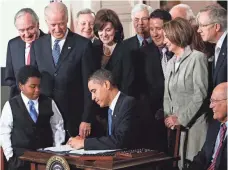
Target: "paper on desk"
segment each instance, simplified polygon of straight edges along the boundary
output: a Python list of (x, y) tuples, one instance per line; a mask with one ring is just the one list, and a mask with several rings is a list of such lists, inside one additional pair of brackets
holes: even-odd
[(71, 154), (76, 154), (80, 155), (87, 154), (92, 154), (90, 155), (94, 154), (98, 154), (110, 152), (116, 151), (118, 150), (88, 150), (80, 149), (78, 150), (73, 150), (68, 153)]
[(111, 152), (119, 150), (120, 149), (114, 150), (87, 150), (81, 149), (77, 150), (71, 147), (69, 146), (71, 145), (62, 145), (54, 147), (49, 147), (41, 149), (38, 149), (38, 151), (45, 151), (49, 152), (50, 150), (50, 152), (63, 153), (75, 154), (79, 155), (88, 154), (99, 154), (104, 153)]
[(42, 151), (46, 151), (59, 152), (68, 152), (73, 150), (75, 149), (69, 146), (71, 145), (62, 145), (54, 147), (49, 147), (42, 149)]

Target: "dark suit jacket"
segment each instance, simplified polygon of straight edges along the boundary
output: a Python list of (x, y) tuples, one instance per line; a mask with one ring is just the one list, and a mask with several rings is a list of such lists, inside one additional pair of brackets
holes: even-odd
[[(132, 89), (134, 77), (134, 69), (131, 56), (130, 57), (130, 53), (129, 49), (125, 48), (125, 47), (122, 42), (118, 42), (120, 43), (117, 43), (111, 56), (108, 62), (104, 68), (110, 71), (111, 71), (117, 83), (118, 88), (124, 93), (128, 95), (131, 95), (133, 89)], [(94, 48), (96, 55), (95, 54), (96, 60), (96, 64), (97, 68), (101, 68), (101, 62), (103, 54), (103, 47), (102, 42), (101, 44), (95, 45)]]
[(110, 136), (105, 136), (98, 138), (87, 138), (84, 143), (84, 149), (87, 150), (112, 149), (129, 148), (133, 147), (132, 146), (133, 141), (134, 143), (134, 132), (133, 128), (135, 128), (135, 99), (132, 97), (124, 95), (126, 94), (121, 93), (118, 99), (113, 113), (112, 122), (112, 135)]
[[(189, 170), (207, 170), (211, 162), (215, 144), (217, 136), (219, 132), (221, 123), (216, 120), (212, 120), (212, 121), (209, 126), (207, 133), (206, 141), (205, 142), (202, 149), (201, 150), (194, 158), (192, 163), (188, 169)], [(226, 170), (227, 168), (227, 136), (223, 143), (221, 150), (218, 156), (215, 168), (215, 170)]]
[[(5, 77), (5, 81), (7, 85), (11, 87), (10, 95), (10, 99), (11, 98), (19, 94), (19, 90), (17, 86), (17, 76), (18, 72), (21, 67), (25, 66), (25, 46), (26, 44), (19, 36), (12, 39), (8, 42), (7, 55), (6, 62)], [(40, 37), (44, 35), (45, 35), (40, 29)], [(31, 65), (32, 63), (34, 61), (31, 61)]]
[(51, 39), (51, 35), (47, 35), (42, 37), (34, 42), (31, 47), (31, 58), (33, 58), (39, 70), (42, 74), (41, 88), (41, 92), (50, 97), (53, 98), (61, 112), (64, 120), (65, 125), (65, 129), (67, 129), (72, 136), (76, 136), (78, 133), (78, 128), (81, 121), (86, 122), (90, 122), (90, 118), (92, 110), (92, 104), (91, 95), (88, 89), (88, 78), (92, 73), (95, 69), (93, 65), (94, 63), (92, 56), (92, 45), (91, 41), (79, 35), (74, 33), (69, 30), (66, 40), (63, 47), (56, 67), (54, 64), (52, 54)]
[[(167, 134), (163, 119), (159, 120), (160, 121), (155, 120), (155, 115), (160, 108), (160, 115), (163, 114), (161, 109), (163, 108), (164, 84), (164, 77), (162, 68), (161, 63), (161, 56), (160, 52), (158, 48), (154, 43), (150, 43), (145, 47), (139, 49), (135, 59), (136, 75), (136, 80), (134, 92), (135, 96), (139, 99), (138, 104), (139, 114), (141, 125), (145, 129), (140, 132), (140, 135), (144, 136), (146, 140), (143, 140), (142, 146), (152, 149), (160, 150), (162, 151), (166, 151), (167, 143)], [(172, 54), (167, 52), (167, 55), (170, 59), (172, 56)], [(149, 134), (147, 133), (147, 129), (151, 129)], [(153, 137), (156, 136), (156, 138)]]
[(227, 35), (223, 42), (223, 45), (222, 45), (217, 61), (216, 66), (215, 68), (213, 64), (213, 88), (217, 86), (219, 84), (223, 82), (227, 82)]

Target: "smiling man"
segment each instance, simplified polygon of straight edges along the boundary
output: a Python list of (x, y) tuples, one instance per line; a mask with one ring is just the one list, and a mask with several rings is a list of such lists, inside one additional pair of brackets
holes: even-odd
[(210, 108), (212, 108), (214, 114), (213, 115), (214, 120), (211, 123), (208, 128), (206, 140), (202, 149), (194, 159), (188, 170), (223, 170), (227, 169), (227, 128), (228, 124), (227, 119), (227, 95), (228, 83), (224, 82), (216, 86), (212, 93), (211, 100)]
[(79, 135), (84, 137), (90, 135), (91, 129), (91, 124), (90, 126), (91, 119), (90, 115), (92, 111), (92, 100), (91, 100), (87, 85), (87, 81), (90, 74), (95, 70), (92, 54), (92, 45), (91, 41), (79, 35), (72, 32), (67, 28), (68, 16), (68, 11), (66, 5), (60, 2), (53, 2), (46, 7), (44, 12), (46, 21), (50, 34), (43, 37), (34, 42), (31, 48), (31, 58), (34, 59), (39, 70), (43, 75), (41, 83), (41, 92), (46, 95), (54, 99), (63, 116), (65, 124), (65, 129), (69, 131), (70, 134), (75, 136), (79, 134)]
[(76, 33), (77, 33), (82, 36), (89, 39), (93, 42), (95, 37), (94, 38), (93, 26), (94, 28), (95, 13), (91, 10), (87, 8), (82, 10), (77, 13), (76, 28)]
[(135, 99), (126, 95), (119, 91), (117, 87), (113, 77), (110, 71), (103, 69), (101, 69), (94, 72), (88, 81), (88, 87), (92, 95), (92, 99), (101, 107), (109, 107), (108, 112), (108, 120), (107, 135), (97, 138), (90, 138), (84, 139), (79, 136), (69, 139), (68, 144), (77, 149), (83, 148), (87, 150), (110, 149), (131, 148), (135, 140), (133, 140), (135, 132), (133, 131), (133, 127), (135, 127), (135, 116), (134, 112), (135, 104)]
[(18, 70), (25, 65), (29, 65), (34, 63), (30, 59), (30, 47), (32, 42), (39, 37), (44, 35), (44, 33), (40, 30), (39, 29), (39, 19), (36, 13), (30, 8), (23, 8), (17, 12), (14, 18), (14, 23), (17, 30), (18, 30), (19, 36), (12, 39), (8, 42), (7, 55), (6, 63), (5, 80), (6, 84), (11, 87), (10, 96), (10, 98), (14, 97), (15, 95), (19, 94), (19, 89), (17, 84), (16, 83), (16, 75), (18, 74)]

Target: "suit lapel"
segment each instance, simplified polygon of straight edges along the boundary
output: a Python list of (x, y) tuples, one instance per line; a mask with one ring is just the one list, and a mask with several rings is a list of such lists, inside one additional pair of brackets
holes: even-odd
[(227, 152), (226, 147), (227, 149), (227, 135), (226, 137), (221, 148), (218, 156), (216, 160), (216, 164), (215, 167), (218, 167), (214, 169), (218, 169), (222, 158), (222, 154), (223, 156), (224, 152)]
[(56, 72), (57, 71), (62, 63), (68, 55), (70, 51), (71, 51), (73, 47), (75, 42), (72, 40), (73, 34), (70, 30), (69, 31), (64, 44), (59, 58), (56, 68)]
[(44, 51), (44, 56), (46, 56), (46, 58), (45, 58), (48, 66), (50, 66), (50, 68), (54, 74), (55, 68), (55, 67), (52, 54), (52, 49), (51, 40), (51, 36), (50, 34), (44, 38), (46, 38), (45, 42), (44, 40), (43, 43), (43, 48), (41, 49), (47, 49), (45, 50)]
[[(217, 121), (216, 120), (215, 126), (213, 128), (213, 132), (211, 132), (212, 134), (210, 138), (211, 143), (210, 141), (210, 147), (207, 148), (210, 148), (209, 154), (209, 158), (211, 158), (212, 158), (213, 154), (216, 141), (217, 137), (218, 134), (220, 129), (220, 125), (221, 123)], [(210, 163), (211, 159), (209, 159), (208, 166), (211, 162)]]
[(134, 49), (139, 49), (140, 48), (140, 44), (138, 39), (136, 34), (134, 40), (135, 40), (134, 43)]
[(26, 48), (25, 42), (20, 39), (20, 41), (18, 41), (18, 54), (17, 59), (16, 59), (19, 66), (21, 67), (25, 65), (25, 46)]
[(175, 72), (178, 72), (179, 69), (181, 64), (192, 52), (192, 49), (191, 51), (190, 46), (187, 46), (184, 50), (184, 52), (180, 59), (180, 63), (177, 68), (176, 70), (174, 67)]
[(116, 122), (118, 122), (120, 112), (119, 111), (121, 105), (124, 98), (124, 96), (121, 92), (120, 95), (115, 106), (112, 118), (112, 135), (115, 127)]
[[(216, 67), (214, 67), (213, 78), (213, 82), (215, 83), (217, 75), (219, 71), (219, 70), (221, 67), (225, 59), (226, 56), (227, 58), (227, 35), (223, 42), (223, 45), (222, 46), (217, 60)], [(213, 64), (214, 66), (214, 61)]]

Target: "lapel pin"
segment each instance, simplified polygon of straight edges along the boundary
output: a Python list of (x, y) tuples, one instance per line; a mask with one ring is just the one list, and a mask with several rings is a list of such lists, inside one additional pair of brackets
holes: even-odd
[(68, 49), (71, 49), (71, 47), (68, 47)]

